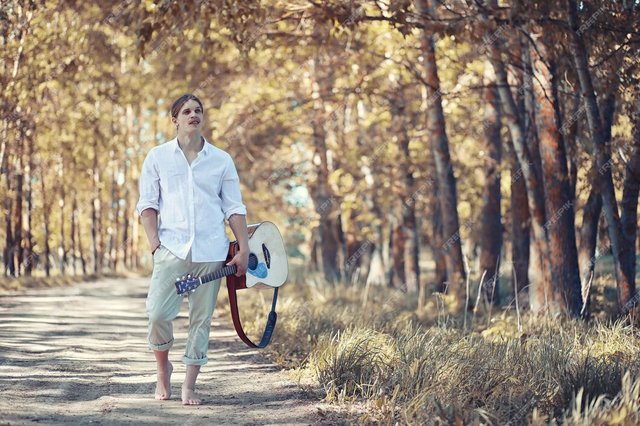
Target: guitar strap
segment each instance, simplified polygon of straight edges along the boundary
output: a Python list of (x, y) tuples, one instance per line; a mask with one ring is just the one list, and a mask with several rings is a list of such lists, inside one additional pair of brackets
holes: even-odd
[(234, 275), (229, 275), (226, 280), (230, 304), (232, 318), (235, 330), (242, 341), (246, 343), (249, 347), (256, 348), (264, 348), (269, 344), (277, 321), (277, 314), (275, 311), (278, 293), (279, 288), (275, 287), (271, 308), (263, 335), (259, 344), (253, 343), (245, 334), (241, 324), (238, 307), (236, 291), (240, 289), (246, 289), (246, 275), (238, 277)]

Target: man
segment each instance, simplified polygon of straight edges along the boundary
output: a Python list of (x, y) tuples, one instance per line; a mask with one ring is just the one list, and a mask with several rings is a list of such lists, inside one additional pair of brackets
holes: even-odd
[[(148, 341), (156, 357), (158, 378), (155, 399), (166, 400), (171, 396), (170, 380), (173, 367), (168, 358), (169, 350), (173, 344), (172, 322), (178, 315), (182, 297), (177, 295), (174, 284), (175, 278), (189, 273), (199, 276), (221, 268), (228, 253), (229, 241), (225, 233), (224, 219), (227, 219), (239, 245), (239, 251), (228, 264), (236, 264), (238, 277), (246, 272), (249, 257), (246, 211), (241, 198), (238, 175), (231, 157), (225, 152), (207, 143), (201, 133), (204, 116), (202, 103), (195, 95), (187, 94), (174, 101), (171, 112), (171, 119), (177, 130), (177, 138), (151, 149), (144, 161), (139, 182), (140, 198), (137, 206), (153, 257), (154, 265), (146, 303), (149, 320)], [(197, 405), (203, 402), (195, 393), (195, 384), (201, 366), (208, 362), (207, 353), (211, 320), (220, 285), (218, 281), (201, 286), (189, 295), (189, 329), (183, 361), (186, 366), (186, 376), (182, 388), (182, 402), (186, 405)]]

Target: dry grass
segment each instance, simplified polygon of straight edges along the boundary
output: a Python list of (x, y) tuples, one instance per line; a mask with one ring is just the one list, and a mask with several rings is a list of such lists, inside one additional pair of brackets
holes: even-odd
[[(288, 285), (282, 289), (278, 308), (279, 322), (269, 352), (277, 362), (294, 369), (297, 376), (312, 380), (322, 389), (327, 400), (346, 405), (356, 402), (367, 405), (368, 412), (354, 419), (358, 423), (407, 424), (538, 424), (546, 423), (579, 424), (638, 424), (640, 420), (640, 334), (632, 324), (595, 319), (590, 323), (565, 319), (535, 318), (527, 314), (521, 318), (521, 330), (514, 312), (494, 309), (493, 316), (468, 314), (466, 319), (449, 315), (444, 297), (433, 295), (427, 312), (416, 314), (414, 301), (404, 293), (378, 287), (363, 306), (362, 289), (343, 286), (321, 288), (307, 285)], [(246, 328), (256, 335), (261, 331), (270, 303), (270, 293), (248, 291), (242, 294), (243, 312), (258, 312), (245, 320)]]

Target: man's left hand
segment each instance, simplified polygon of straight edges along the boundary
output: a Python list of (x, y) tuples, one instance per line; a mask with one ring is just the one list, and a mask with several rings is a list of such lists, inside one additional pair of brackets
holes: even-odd
[(248, 266), (249, 250), (239, 250), (232, 259), (227, 265), (228, 266), (232, 265), (236, 265), (238, 271), (234, 274), (239, 277), (245, 274)]

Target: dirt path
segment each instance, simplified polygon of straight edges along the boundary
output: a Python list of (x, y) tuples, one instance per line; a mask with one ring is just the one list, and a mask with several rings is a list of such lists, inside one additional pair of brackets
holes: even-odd
[(144, 313), (146, 280), (139, 278), (107, 279), (64, 288), (32, 290), (18, 294), (0, 296), (0, 424), (125, 424), (146, 425), (169, 424), (192, 425), (229, 424), (318, 424), (328, 420), (319, 416), (327, 407), (303, 392), (265, 358), (239, 341), (226, 318), (215, 318), (213, 323), (208, 365), (204, 367), (198, 382), (198, 391), (207, 399), (207, 405), (196, 407), (183, 407), (179, 401), (180, 385), (184, 377), (184, 367), (180, 360), (186, 336), (187, 319), (185, 302), (180, 316), (174, 324), (176, 343), (170, 357), (175, 367), (172, 383), (173, 395), (171, 401), (156, 401), (152, 398), (155, 387), (155, 366), (146, 345), (146, 319)]

